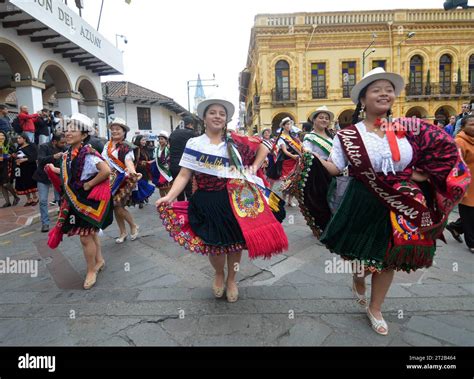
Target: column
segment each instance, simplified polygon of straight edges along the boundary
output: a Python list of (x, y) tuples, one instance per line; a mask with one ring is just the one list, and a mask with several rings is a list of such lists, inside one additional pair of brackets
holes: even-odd
[(80, 94), (75, 92), (59, 92), (55, 94), (58, 101), (58, 110), (65, 116), (69, 116), (75, 113), (79, 113), (79, 101), (81, 98)]
[(95, 123), (98, 127), (99, 136), (103, 137), (107, 136), (106, 130), (105, 111), (105, 106), (103, 100), (93, 100), (89, 101), (85, 101), (83, 104), (86, 112), (85, 113), (89, 118), (93, 119)]
[(18, 108), (21, 106), (26, 105), (28, 108), (30, 114), (35, 113), (43, 108), (43, 101), (42, 92), (45, 88), (45, 84), (37, 81), (31, 80), (23, 80), (16, 82), (12, 82), (11, 85), (15, 89), (17, 100), (17, 104)]

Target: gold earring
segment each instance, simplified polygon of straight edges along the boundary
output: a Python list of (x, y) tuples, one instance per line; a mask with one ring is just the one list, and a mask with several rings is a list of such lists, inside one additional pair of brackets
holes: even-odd
[(359, 113), (359, 119), (364, 120), (366, 116), (365, 107), (365, 105), (363, 104)]

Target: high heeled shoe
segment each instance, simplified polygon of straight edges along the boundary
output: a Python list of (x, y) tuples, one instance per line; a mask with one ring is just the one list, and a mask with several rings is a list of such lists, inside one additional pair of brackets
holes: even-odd
[(126, 234), (122, 236), (121, 236), (114, 241), (118, 244), (121, 244), (127, 239), (128, 235)]
[(96, 284), (97, 278), (97, 270), (94, 274), (93, 278), (85, 281), (83, 287), (85, 290), (89, 290), (90, 289)]
[(135, 241), (137, 238), (139, 234), (139, 227), (137, 224), (136, 228), (136, 232), (135, 233), (130, 235), (130, 237), (131, 241)]
[(222, 298), (224, 294), (225, 290), (225, 285), (219, 286), (218, 287), (215, 283), (215, 278), (214, 281), (212, 285), (213, 293), (216, 299), (217, 298)]
[(105, 268), (105, 260), (103, 260), (101, 265), (97, 270), (98, 273), (104, 270)]
[(235, 290), (229, 291), (229, 287), (227, 287), (226, 295), (228, 303), (233, 303), (237, 302), (239, 297), (239, 293), (237, 285), (235, 286)]
[(367, 299), (365, 295), (365, 293), (362, 295), (358, 293), (356, 288), (354, 279), (353, 278), (352, 287), (352, 291), (356, 298), (356, 303), (364, 307), (367, 307)]
[[(388, 326), (384, 319), (383, 318), (380, 320), (376, 319), (370, 311), (369, 307), (366, 308), (367, 315), (371, 324), (372, 328), (377, 334), (385, 336), (388, 334)], [(381, 331), (382, 328), (385, 329), (385, 333)]]

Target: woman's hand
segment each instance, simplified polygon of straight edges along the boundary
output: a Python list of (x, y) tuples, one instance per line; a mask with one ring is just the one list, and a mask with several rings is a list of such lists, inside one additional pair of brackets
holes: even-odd
[(85, 182), (83, 185), (83, 189), (86, 191), (89, 191), (91, 188), (91, 186), (89, 182)]
[(56, 174), (60, 175), (60, 168), (54, 166), (54, 165), (50, 163), (44, 166), (46, 167), (50, 170)]
[(177, 199), (173, 199), (169, 196), (167, 195), (159, 199), (155, 202), (156, 207), (160, 207), (162, 205), (166, 205), (171, 203)]
[(412, 176), (411, 174), (411, 179), (417, 182), (422, 182), (426, 181), (429, 177), (429, 175), (419, 171), (414, 170), (416, 171), (413, 171)]

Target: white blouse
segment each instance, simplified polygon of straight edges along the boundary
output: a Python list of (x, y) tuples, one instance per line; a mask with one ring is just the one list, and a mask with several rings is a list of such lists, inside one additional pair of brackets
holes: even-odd
[[(212, 144), (209, 138), (206, 134), (196, 137), (190, 138), (187, 142), (185, 148), (201, 152), (202, 153), (228, 158), (228, 153), (227, 146), (225, 141), (223, 141), (217, 145), (216, 144)], [(185, 161), (181, 159), (179, 164), (181, 167), (185, 167), (189, 168)]]
[[(372, 165), (375, 171), (386, 175), (390, 172), (393, 173), (402, 171), (411, 163), (413, 156), (413, 149), (406, 137), (400, 138), (396, 138), (399, 147), (401, 160), (394, 163), (386, 134), (383, 138), (372, 132), (368, 132), (364, 123), (360, 121), (356, 126), (359, 132), (370, 159)], [(333, 148), (330, 155), (329, 160), (333, 162), (341, 172), (348, 164), (348, 160), (341, 144), (339, 137), (333, 138)]]
[[(131, 150), (131, 151), (127, 153), (125, 157), (125, 161), (129, 160), (134, 161), (134, 159), (135, 159), (133, 150)], [(107, 156), (107, 149), (109, 145), (110, 141), (106, 143), (102, 152), (102, 156), (103, 156), (105, 160)], [(118, 159), (118, 151), (117, 149), (113, 149), (112, 154), (114, 157)]]
[(89, 155), (86, 155), (85, 161), (83, 169), (81, 176), (81, 181), (85, 181), (87, 180), (99, 172), (96, 165), (104, 161), (103, 160), (96, 156), (92, 154), (87, 154)]

